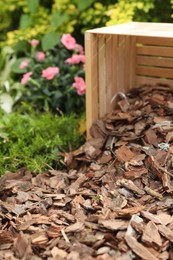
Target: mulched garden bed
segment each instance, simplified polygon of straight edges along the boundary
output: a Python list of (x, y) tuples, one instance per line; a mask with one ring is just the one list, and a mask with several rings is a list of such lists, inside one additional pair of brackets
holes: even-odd
[(0, 180), (0, 259), (29, 259), (33, 260), (46, 259), (90, 260), (94, 259), (101, 260), (127, 260), (134, 259), (157, 260), (173, 259), (173, 128), (173, 89), (165, 85), (150, 86), (145, 84), (138, 89), (133, 89), (128, 94), (119, 93), (114, 97), (117, 104), (115, 110), (104, 118), (95, 122), (90, 130), (92, 138), (76, 151), (63, 155), (67, 167), (67, 171), (52, 170), (36, 176), (26, 169), (22, 169), (16, 173), (6, 173)]

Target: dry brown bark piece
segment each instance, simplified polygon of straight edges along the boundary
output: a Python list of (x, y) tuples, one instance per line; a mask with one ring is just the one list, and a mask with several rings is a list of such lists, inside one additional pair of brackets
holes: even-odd
[(52, 224), (51, 225), (47, 230), (47, 235), (52, 238), (55, 238), (53, 237), (58, 238), (56, 237), (60, 236), (62, 227), (60, 225)]
[(55, 246), (55, 247), (52, 248), (51, 253), (53, 257), (54, 258), (65, 259), (66, 258), (68, 254), (65, 250), (59, 249), (59, 248)]
[(27, 221), (22, 223), (23, 224), (19, 224), (21, 225), (17, 228), (21, 231), (27, 230), (30, 226), (36, 222), (35, 220), (31, 219)]
[(151, 128), (149, 128), (145, 133), (145, 139), (148, 144), (153, 145), (156, 147), (158, 146), (158, 138), (155, 131)]
[(70, 232), (81, 232), (84, 228), (84, 224), (81, 222), (77, 222), (73, 224), (72, 224), (65, 229), (65, 232), (69, 233)]
[(135, 222), (133, 219), (130, 223), (133, 229), (135, 229), (139, 234), (143, 234), (144, 230), (144, 225), (141, 223)]
[(136, 255), (140, 256), (142, 259), (149, 260), (149, 259), (152, 260), (158, 260), (158, 258), (153, 255), (149, 250), (137, 241), (134, 237), (128, 236), (126, 234), (125, 239), (125, 240), (128, 245)]
[(75, 194), (78, 190), (79, 187), (88, 179), (85, 175), (81, 174), (82, 175), (78, 177), (76, 181), (71, 184), (68, 188), (69, 193), (71, 194)]
[(158, 229), (161, 234), (165, 237), (172, 242), (173, 242), (173, 231), (169, 228), (164, 225), (158, 225)]
[(141, 206), (132, 207), (128, 208), (126, 208), (119, 210), (116, 211), (115, 214), (113, 214), (115, 218), (120, 218), (120, 217), (124, 218), (125, 217), (129, 217), (133, 215), (134, 214), (140, 213), (142, 210), (143, 212), (144, 206), (141, 205)]
[(141, 215), (145, 218), (155, 223), (156, 224), (162, 224), (161, 220), (158, 218), (158, 216), (147, 211), (141, 211)]
[(131, 180), (122, 179), (117, 181), (117, 185), (123, 186), (124, 187), (128, 189), (136, 194), (141, 195), (141, 196), (145, 194), (145, 192), (137, 187)]
[(114, 219), (116, 220), (99, 220), (98, 222), (100, 225), (101, 226), (110, 230), (122, 230), (127, 228), (128, 224), (128, 222), (126, 221), (120, 220)]
[(124, 145), (117, 149), (116, 154), (117, 158), (121, 161), (126, 162), (130, 161), (134, 156), (135, 155), (128, 147)]
[(146, 125), (145, 121), (137, 121), (139, 122), (135, 123), (134, 127), (134, 131), (136, 135), (141, 135), (143, 131), (146, 127)]
[(0, 233), (0, 245), (10, 243), (14, 241), (14, 237), (11, 235), (9, 231), (1, 230)]
[(163, 212), (162, 212), (157, 215), (158, 219), (160, 219), (163, 225), (165, 225), (165, 226), (171, 223), (173, 223), (173, 216), (170, 215), (170, 214)]
[(153, 190), (150, 188), (146, 186), (145, 185), (144, 189), (146, 192), (148, 194), (160, 200), (164, 199), (163, 198), (162, 194), (161, 194), (158, 192), (154, 190)]
[(146, 168), (142, 167), (138, 168), (134, 169), (134, 168), (129, 170), (124, 173), (124, 178), (133, 180), (139, 178), (140, 178), (144, 175), (148, 173), (148, 170)]
[(162, 246), (162, 242), (160, 234), (159, 234), (157, 226), (151, 221), (149, 221), (145, 227), (144, 230), (142, 237), (143, 238), (141, 238), (144, 243), (148, 246), (154, 247), (154, 248), (158, 249)]
[(165, 141), (168, 143), (172, 141), (173, 139), (173, 132), (168, 132), (166, 136)]
[(14, 243), (15, 255), (17, 258), (22, 259), (29, 259), (30, 256), (31, 258), (32, 253), (32, 249), (30, 243), (30, 242), (27, 236), (21, 232), (20, 232), (16, 239)]
[(39, 245), (45, 245), (48, 241), (48, 237), (46, 233), (46, 231), (42, 230), (44, 231), (39, 231), (35, 233), (31, 236), (31, 240), (32, 244)]

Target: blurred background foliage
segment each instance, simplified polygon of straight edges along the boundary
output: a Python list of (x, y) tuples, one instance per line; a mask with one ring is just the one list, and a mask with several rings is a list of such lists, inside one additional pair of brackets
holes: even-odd
[(8, 0), (4, 1), (0, 1), (0, 46), (8, 45), (13, 46), (19, 42), (24, 40), (28, 40), (32, 38), (40, 38), (43, 42), (52, 36), (52, 32), (61, 34), (64, 33), (72, 33), (81, 44), (83, 44), (83, 34), (88, 29), (121, 23), (131, 21), (166, 22), (172, 22), (172, 10), (173, 0), (103, 0), (87, 0), (83, 1), (79, 0)]

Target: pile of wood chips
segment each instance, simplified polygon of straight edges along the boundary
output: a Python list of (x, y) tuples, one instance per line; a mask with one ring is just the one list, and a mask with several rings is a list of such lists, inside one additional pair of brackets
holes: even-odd
[(126, 94), (118, 93), (116, 97), (117, 105), (114, 111), (94, 123), (91, 129), (92, 138), (77, 150), (65, 155), (67, 171), (52, 170), (36, 176), (24, 168), (16, 173), (6, 173), (0, 180), (0, 259), (24, 259), (37, 260), (41, 259), (93, 260), (129, 260), (134, 259), (157, 260), (173, 259), (173, 128), (173, 89), (165, 85), (145, 85)]

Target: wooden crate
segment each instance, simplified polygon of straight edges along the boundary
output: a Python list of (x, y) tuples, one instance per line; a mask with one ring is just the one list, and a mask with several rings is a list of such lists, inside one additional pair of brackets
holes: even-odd
[(148, 83), (152, 84), (157, 83), (167, 83), (173, 86), (173, 24), (159, 23), (130, 22), (123, 24), (95, 29), (86, 31), (85, 36), (86, 71), (86, 106), (87, 128), (87, 134), (89, 138), (89, 130), (95, 120), (102, 117), (113, 109), (114, 102), (111, 102), (113, 97), (119, 92), (125, 92), (134, 87), (140, 86), (141, 84)]

